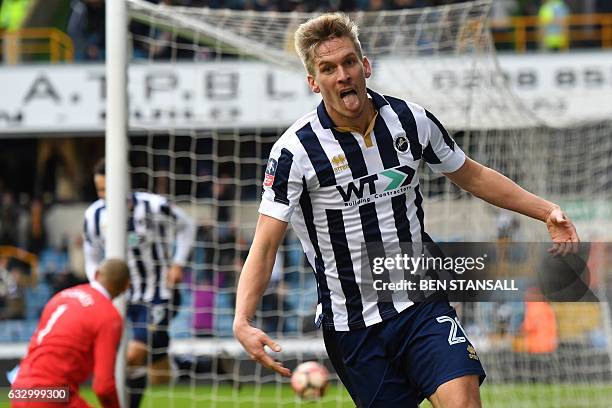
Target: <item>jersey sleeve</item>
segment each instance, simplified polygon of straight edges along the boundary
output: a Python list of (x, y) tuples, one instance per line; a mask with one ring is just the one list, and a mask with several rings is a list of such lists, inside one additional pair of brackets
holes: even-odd
[(262, 200), (259, 209), (259, 213), (265, 215), (275, 218), (282, 221), (289, 222), (292, 214), (299, 200), (303, 187), (303, 174), (294, 157), (294, 153), (280, 143), (276, 143), (271, 152), (264, 175)]
[(426, 110), (426, 121), (428, 130), (427, 134), (428, 136), (427, 143), (424, 147), (423, 154), (423, 159), (434, 172), (439, 173), (448, 173), (456, 171), (464, 164), (466, 157), (464, 153), (449, 134), (443, 126), (433, 114)]
[(122, 333), (122, 321), (117, 313), (113, 318), (109, 318), (105, 323), (100, 326), (95, 340), (94, 349), (94, 364), (93, 389), (103, 407), (119, 407), (119, 402), (115, 382), (115, 360)]
[(83, 246), (85, 261), (85, 266), (87, 278), (90, 282), (94, 280), (95, 274), (96, 271), (104, 259), (104, 249), (103, 240), (96, 234), (95, 220), (90, 216), (91, 212), (88, 210), (85, 214), (83, 228)]

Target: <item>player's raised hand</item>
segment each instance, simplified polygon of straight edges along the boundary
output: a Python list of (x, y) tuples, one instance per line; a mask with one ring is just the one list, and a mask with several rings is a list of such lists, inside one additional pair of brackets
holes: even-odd
[(234, 334), (236, 338), (241, 344), (251, 359), (272, 370), (286, 377), (291, 377), (291, 370), (283, 366), (281, 362), (275, 360), (265, 351), (264, 347), (268, 346), (275, 352), (281, 352), (281, 346), (275, 342), (263, 331), (248, 324), (242, 324), (244, 325), (234, 326)]
[(167, 283), (170, 288), (172, 288), (181, 283), (183, 278), (183, 267), (180, 265), (174, 264), (169, 268), (167, 276)]
[(564, 255), (571, 252), (576, 253), (578, 249), (579, 238), (574, 225), (564, 212), (557, 205), (548, 212), (546, 219), (547, 228), (554, 244), (549, 252), (555, 255)]

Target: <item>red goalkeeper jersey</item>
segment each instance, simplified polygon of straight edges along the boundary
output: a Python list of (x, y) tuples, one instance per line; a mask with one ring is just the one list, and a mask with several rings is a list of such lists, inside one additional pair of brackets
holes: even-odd
[[(93, 389), (104, 407), (118, 407), (118, 399), (115, 387), (114, 369), (116, 355), (122, 333), (122, 318), (113, 305), (108, 294), (102, 286), (96, 282), (91, 285), (85, 284), (64, 290), (55, 295), (44, 308), (39, 324), (30, 342), (27, 355), (21, 363), (18, 375), (12, 388), (21, 388), (45, 386), (69, 386), (71, 397), (70, 406), (83, 406), (84, 402), (77, 395), (79, 387), (93, 372)], [(23, 405), (14, 403), (15, 408)]]

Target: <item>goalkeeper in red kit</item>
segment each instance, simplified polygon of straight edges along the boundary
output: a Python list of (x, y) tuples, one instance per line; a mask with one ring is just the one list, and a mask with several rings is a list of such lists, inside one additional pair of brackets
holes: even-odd
[(68, 288), (55, 295), (45, 306), (38, 326), (30, 342), (28, 353), (21, 363), (17, 376), (12, 386), (15, 392), (28, 388), (47, 389), (53, 387), (69, 387), (69, 403), (46, 402), (12, 399), (11, 407), (90, 407), (78, 394), (79, 386), (93, 374), (93, 389), (103, 407), (119, 407), (118, 397), (115, 385), (115, 358), (123, 330), (122, 318), (112, 303), (112, 299), (123, 293), (129, 287), (129, 271), (126, 263), (117, 259), (109, 259), (101, 265), (91, 283)]

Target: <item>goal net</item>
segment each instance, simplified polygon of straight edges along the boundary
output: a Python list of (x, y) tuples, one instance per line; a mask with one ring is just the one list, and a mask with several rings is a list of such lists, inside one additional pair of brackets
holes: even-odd
[[(267, 158), (273, 143), (294, 120), (316, 107), (320, 98), (307, 89), (304, 71), (293, 49), (293, 34), (298, 25), (313, 15), (305, 13), (260, 12), (157, 5), (141, 0), (128, 0), (133, 57), (129, 73), (146, 95), (130, 95), (130, 159), (134, 187), (169, 196), (192, 215), (198, 224), (197, 240), (182, 290), (182, 302), (170, 327), (172, 367), (170, 384), (152, 388), (145, 399), (144, 406), (270, 407), (300, 406), (287, 380), (253, 363), (231, 336), (237, 278), (252, 239)], [(559, 126), (536, 117), (510, 90), (497, 61), (487, 23), (490, 1), (477, 1), (432, 8), (356, 13), (352, 16), (360, 23), (363, 50), (373, 63), (373, 75), (368, 84), (374, 90), (421, 104), (436, 115), (470, 157), (501, 172), (532, 192), (563, 205), (575, 220), (583, 240), (610, 241), (612, 222), (609, 204), (611, 196), (612, 143), (610, 123), (578, 123)], [(608, 407), (611, 396), (610, 311), (607, 303), (553, 303), (558, 346), (544, 357), (530, 353), (522, 346), (521, 329), (526, 306), (523, 302), (457, 304), (466, 331), (476, 346), (489, 376), (482, 390), (485, 407)], [(290, 230), (276, 260), (271, 282), (256, 315), (256, 323), (285, 347), (279, 358), (292, 368), (302, 361), (317, 360), (331, 368), (313, 319), (317, 298), (314, 275), (305, 262), (299, 242)], [(502, 239), (529, 242), (548, 241), (547, 231), (541, 223), (500, 211), (456, 188), (443, 177), (424, 169), (421, 176), (427, 227), (434, 240), (491, 242)], [(354, 406), (333, 372), (327, 397), (310, 406)], [(602, 298), (606, 280), (601, 280)], [(139, 97), (147, 104), (134, 103)]]

